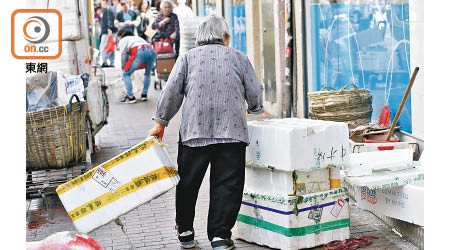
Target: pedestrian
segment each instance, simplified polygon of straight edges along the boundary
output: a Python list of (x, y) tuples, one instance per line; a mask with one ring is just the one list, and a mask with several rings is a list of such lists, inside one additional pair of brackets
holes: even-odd
[(150, 37), (149, 39), (145, 34), (145, 32), (147, 28), (153, 20), (153, 16), (151, 11), (150, 10), (149, 1), (147, 0), (143, 0), (140, 5), (138, 9), (138, 14), (140, 17), (140, 22), (138, 26), (137, 27), (137, 31), (138, 35), (144, 39), (144, 40), (149, 41)]
[(179, 56), (179, 47), (180, 43), (179, 36), (179, 23), (177, 15), (172, 12), (174, 5), (172, 1), (168, 0), (162, 0), (160, 6), (162, 12), (158, 14), (153, 23), (152, 26), (153, 29), (159, 29), (158, 33), (161, 38), (170, 38), (174, 42), (175, 46), (176, 55)]
[[(101, 31), (100, 48), (102, 60), (102, 67), (114, 67), (115, 51), (107, 53), (105, 50), (109, 36), (115, 36), (117, 29), (114, 24), (115, 18), (114, 12), (110, 2), (110, 0), (102, 0), (102, 6), (103, 10), (102, 14)], [(109, 63), (107, 62), (109, 58)]]
[(155, 58), (155, 54), (150, 43), (138, 36), (134, 36), (132, 32), (126, 29), (118, 31), (119, 48), (122, 54), (123, 79), (126, 89), (127, 94), (122, 101), (125, 103), (135, 103), (136, 99), (133, 93), (131, 78), (131, 74), (135, 71), (141, 68), (145, 68), (143, 87), (141, 98), (142, 101), (147, 101), (147, 95), (150, 84), (151, 70)]
[(136, 12), (137, 10), (136, 6), (135, 1), (131, 0), (127, 0), (128, 4), (128, 8), (133, 11)]
[(192, 9), (186, 5), (186, 0), (177, 0), (178, 6), (174, 8), (173, 12), (177, 15), (178, 18), (192, 17), (194, 16), (193, 13)]
[(140, 17), (137, 16), (136, 12), (132, 10), (129, 8), (129, 4), (125, 1), (121, 1), (121, 11), (117, 13), (115, 22), (116, 28), (117, 26), (119, 30), (124, 29), (128, 30), (133, 33), (134, 33), (135, 27), (136, 26), (138, 25), (140, 21)]
[(152, 119), (156, 122), (154, 128), (150, 130), (149, 136), (156, 136), (162, 141), (165, 128), (183, 104), (181, 124), (179, 134), (178, 157), (177, 161), (180, 180), (176, 188), (176, 219), (178, 238), (183, 248), (191, 248), (195, 246), (193, 225), (196, 201), (202, 181), (209, 164), (211, 164), (210, 175), (210, 201), (208, 217), (207, 233), (213, 249), (232, 249), (234, 244), (231, 238), (231, 230), (236, 221), (242, 200), (245, 170), (245, 153), (249, 140), (247, 131), (246, 104), (248, 113), (257, 114), (264, 112), (262, 98), (262, 87), (247, 56), (235, 49), (229, 47), (230, 29), (222, 17), (212, 16), (198, 26), (196, 33), (196, 42), (198, 46), (179, 57), (159, 98), (156, 113)]
[(119, 11), (120, 13), (121, 7), (120, 0), (112, 0), (112, 6), (114, 11), (115, 17)]
[(95, 26), (94, 24), (95, 30), (94, 28), (95, 34), (95, 40), (94, 47), (99, 50), (100, 50), (100, 46), (101, 32), (101, 21), (102, 17), (101, 17), (103, 10), (103, 9), (100, 2), (100, 5), (95, 6), (94, 9), (94, 20)]

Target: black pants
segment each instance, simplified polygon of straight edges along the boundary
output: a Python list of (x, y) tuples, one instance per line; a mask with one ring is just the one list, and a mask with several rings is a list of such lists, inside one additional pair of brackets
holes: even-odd
[(178, 158), (178, 169), (180, 177), (180, 181), (176, 188), (176, 222), (181, 233), (193, 229), (193, 224), (195, 212), (195, 207), (198, 195), (199, 189), (209, 164), (211, 164), (210, 175), (210, 198), (207, 229), (208, 237), (211, 242), (214, 237), (231, 238), (231, 230), (236, 221), (242, 200), (245, 172), (245, 143), (227, 143), (210, 145), (203, 147), (191, 147), (185, 146), (179, 143)]

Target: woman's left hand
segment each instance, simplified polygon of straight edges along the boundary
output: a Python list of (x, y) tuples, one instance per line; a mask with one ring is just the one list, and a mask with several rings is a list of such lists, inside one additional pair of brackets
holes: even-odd
[(170, 37), (172, 40), (175, 40), (176, 36), (176, 32), (175, 32), (171, 34)]

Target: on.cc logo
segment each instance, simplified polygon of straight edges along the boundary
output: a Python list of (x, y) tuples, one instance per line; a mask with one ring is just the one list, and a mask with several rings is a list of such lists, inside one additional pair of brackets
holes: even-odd
[(44, 18), (38, 16), (34, 16), (29, 18), (28, 18), (23, 26), (23, 30), (24, 38), (29, 42), (35, 44), (41, 43), (45, 41), (48, 37), (50, 33), (50, 27), (48, 23)]

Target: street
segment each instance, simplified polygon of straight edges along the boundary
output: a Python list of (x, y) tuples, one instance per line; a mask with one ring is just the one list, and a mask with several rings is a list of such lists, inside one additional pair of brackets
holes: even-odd
[[(96, 239), (108, 250), (119, 250), (130, 249), (130, 242), (137, 249), (181, 249), (174, 229), (175, 223), (175, 188), (167, 193), (156, 199), (120, 217), (130, 241), (116, 224), (112, 222), (93, 231), (90, 235)], [(150, 99), (146, 102), (139, 101), (135, 104), (123, 104), (118, 102), (110, 88), (108, 94), (110, 105), (110, 113), (109, 122), (99, 133), (96, 137), (96, 144), (99, 150), (92, 158), (92, 164), (88, 169), (96, 166), (131, 147), (146, 138), (154, 123), (151, 118), (155, 112), (157, 99), (161, 90), (153, 89), (153, 78), (149, 93)], [(61, 231), (76, 230), (56, 194), (46, 197), (45, 201), (41, 198), (27, 200), (27, 241), (34, 241), (41, 240), (53, 233)], [(379, 219), (371, 213), (360, 209), (355, 206), (354, 201), (350, 199), (351, 226), (350, 224), (351, 237), (357, 237), (363, 235), (376, 235), (380, 239), (373, 240), (372, 244), (361, 249), (418, 249), (395, 233)], [(209, 174), (208, 171), (202, 185), (196, 207), (195, 232), (198, 243), (198, 249), (211, 249), (206, 232), (207, 215), (209, 199)], [(181, 111), (171, 121), (166, 130), (163, 142), (168, 144), (168, 151), (172, 160), (176, 165), (178, 132), (181, 118)], [(236, 249), (270, 249), (248, 243), (244, 241), (235, 239)], [(121, 76), (120, 70), (116, 68), (106, 68), (107, 83)], [(262, 119), (267, 117), (250, 116), (249, 119)], [(323, 249), (321, 246), (313, 249)]]

